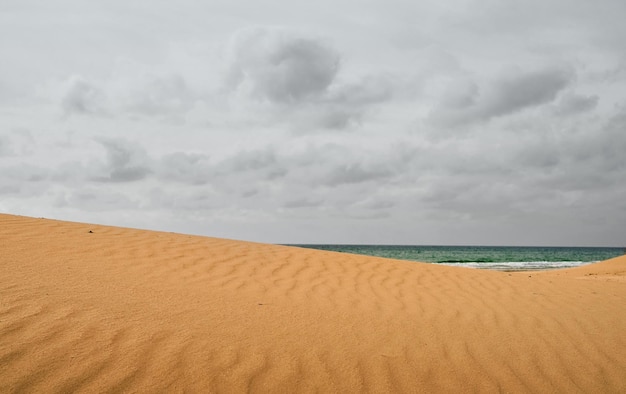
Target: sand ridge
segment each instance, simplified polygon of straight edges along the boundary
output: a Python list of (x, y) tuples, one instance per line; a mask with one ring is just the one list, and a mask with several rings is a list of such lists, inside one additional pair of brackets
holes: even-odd
[(626, 392), (626, 256), (571, 270), (509, 273), (440, 266), (291, 247), (7, 215), (0, 215), (0, 392), (461, 392)]

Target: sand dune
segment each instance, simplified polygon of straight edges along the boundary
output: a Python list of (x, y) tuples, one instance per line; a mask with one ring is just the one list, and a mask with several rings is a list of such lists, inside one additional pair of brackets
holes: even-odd
[(510, 273), (474, 270), (237, 241), (5, 215), (0, 215), (0, 392), (286, 392), (605, 392), (626, 392), (626, 257), (564, 271)]

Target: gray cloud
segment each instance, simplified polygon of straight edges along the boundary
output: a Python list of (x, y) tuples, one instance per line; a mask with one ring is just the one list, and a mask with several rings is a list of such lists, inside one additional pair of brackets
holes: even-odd
[(393, 78), (384, 74), (365, 74), (344, 79), (340, 75), (340, 57), (338, 52), (320, 39), (291, 29), (267, 28), (250, 28), (236, 33), (230, 41), (225, 86), (231, 101), (246, 108), (261, 106), (260, 110), (277, 122), (286, 122), (296, 132), (348, 129), (361, 123), (363, 115), (369, 108), (392, 98), (395, 86)]
[(0, 156), (4, 156), (9, 155), (12, 153), (12, 148), (10, 139), (6, 136), (2, 135), (0, 135)]
[(101, 112), (105, 100), (103, 91), (80, 76), (72, 76), (66, 83), (65, 90), (61, 99), (61, 108), (68, 114), (92, 114)]
[(510, 114), (528, 107), (531, 107), (553, 101), (558, 93), (568, 85), (571, 81), (573, 76), (571, 70), (555, 69), (547, 69), (527, 73), (515, 72), (496, 81), (489, 97), (485, 99), (484, 106), (480, 112), (484, 118), (488, 118)]
[(248, 194), (250, 187), (259, 188), (270, 183), (274, 183), (288, 173), (289, 169), (287, 162), (282, 157), (278, 157), (272, 148), (267, 148), (262, 150), (244, 151), (216, 163), (215, 168), (220, 177), (219, 182), (229, 190), (242, 190), (240, 194)]
[(12, 194), (17, 195), (20, 191), (21, 190), (19, 185), (14, 183), (15, 184), (3, 184), (0, 188), (0, 195), (8, 194)]
[[(0, 24), (4, 61), (0, 63), (0, 209), (4, 212), (277, 242), (621, 244), (626, 214), (625, 114), (624, 1), (610, 0), (591, 3), (580, 0), (531, 1), (462, 1), (443, 8), (435, 1), (355, 4), (341, 0), (251, 6), (238, 1), (155, 3), (147, 6), (112, 0), (104, 7), (61, 0), (52, 8), (34, 7), (22, 1), (10, 4), (11, 17)], [(71, 19), (63, 10), (73, 8)]]
[(590, 96), (580, 95), (573, 93), (569, 93), (562, 96), (558, 103), (555, 106), (554, 110), (556, 114), (563, 116), (573, 115), (593, 110), (597, 107), (599, 99), (597, 95)]
[(302, 208), (313, 208), (321, 206), (323, 204), (323, 200), (313, 200), (306, 198), (299, 198), (301, 199), (290, 200), (286, 201), (283, 205), (284, 208), (295, 208), (293, 209)]
[(337, 186), (345, 184), (350, 184), (359, 183), (377, 180), (391, 175), (391, 171), (386, 168), (364, 168), (362, 164), (358, 163), (347, 163), (332, 168), (326, 176), (325, 183), (330, 186)]
[(231, 56), (228, 78), (232, 89), (242, 89), (254, 97), (282, 103), (294, 103), (317, 98), (324, 93), (334, 80), (339, 68), (339, 56), (335, 51), (320, 41), (280, 29), (254, 28), (239, 32), (233, 39), (230, 50)]
[(67, 115), (83, 115), (118, 116), (122, 114), (152, 116), (164, 116), (174, 114), (185, 114), (192, 106), (195, 99), (184, 80), (180, 75), (173, 73), (153, 73), (147, 70), (147, 66), (134, 65), (130, 66), (120, 66), (121, 70), (104, 80), (99, 80), (77, 75), (73, 75), (48, 89), (53, 90), (48, 94), (55, 95), (60, 95), (59, 102), (63, 113)]
[(42, 167), (28, 163), (22, 162), (17, 165), (7, 166), (2, 169), (4, 177), (8, 180), (16, 181), (31, 182), (40, 182), (45, 180), (49, 175), (49, 171)]
[(198, 212), (209, 211), (216, 208), (216, 204), (219, 200), (211, 193), (205, 190), (177, 190), (175, 193), (170, 190), (161, 188), (156, 188), (149, 191), (148, 196), (150, 206), (154, 209), (166, 209), (176, 211), (181, 210), (187, 212)]
[(98, 188), (86, 188), (84, 189), (58, 193), (54, 202), (54, 206), (58, 208), (70, 207), (72, 209), (79, 209), (89, 211), (112, 211), (131, 210), (140, 208), (138, 202), (122, 192)]
[(156, 75), (149, 73), (139, 75), (137, 79), (127, 82), (129, 86), (117, 94), (117, 98), (127, 111), (147, 115), (158, 115), (170, 113), (183, 113), (191, 107), (193, 100), (192, 94), (189, 90), (185, 81), (180, 75), (174, 74)]
[(364, 208), (372, 210), (380, 210), (392, 208), (396, 205), (396, 202), (385, 199), (385, 197), (376, 197), (374, 198), (368, 198), (365, 200), (360, 202), (358, 205)]
[(438, 107), (431, 114), (430, 118), (436, 125), (458, 125), (489, 120), (493, 118), (512, 114), (528, 108), (534, 107), (554, 101), (558, 94), (573, 81), (573, 74), (571, 70), (554, 68), (528, 72), (523, 72), (515, 70), (494, 80), (489, 84), (482, 87), (472, 81), (462, 80), (451, 86)]
[(147, 164), (147, 158), (143, 149), (136, 145), (123, 140), (117, 140), (105, 138), (101, 138), (97, 141), (106, 149), (106, 163), (103, 170), (104, 174), (93, 178), (95, 180), (101, 182), (129, 182), (141, 180), (152, 172)]
[(168, 180), (196, 185), (201, 185), (207, 183), (210, 179), (212, 175), (212, 169), (209, 162), (209, 157), (203, 154), (193, 153), (176, 152), (163, 157), (160, 162), (159, 176), (164, 180)]
[(350, 103), (356, 105), (364, 105), (373, 104), (388, 100), (393, 94), (394, 82), (390, 76), (382, 75), (366, 75), (357, 81), (343, 85), (329, 92), (329, 101), (336, 103)]
[(290, 114), (292, 120), (298, 131), (305, 131), (320, 129), (329, 129), (333, 130), (350, 128), (361, 124), (364, 115), (370, 107), (388, 101), (393, 97), (394, 87), (394, 82), (383, 76), (374, 76), (368, 75), (354, 82), (335, 86), (327, 92), (326, 96), (308, 105), (302, 105)]

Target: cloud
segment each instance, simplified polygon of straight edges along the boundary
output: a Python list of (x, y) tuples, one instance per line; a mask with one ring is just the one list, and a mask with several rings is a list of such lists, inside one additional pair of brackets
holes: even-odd
[(256, 99), (282, 103), (296, 103), (317, 98), (325, 93), (334, 80), (339, 69), (339, 56), (334, 50), (319, 40), (301, 35), (285, 29), (253, 28), (237, 32), (230, 43), (230, 61), (228, 73), (229, 88), (244, 92)]
[(235, 33), (229, 42), (225, 78), (225, 92), (235, 117), (248, 118), (253, 114), (256, 122), (261, 123), (260, 119), (273, 126), (287, 124), (290, 130), (299, 133), (307, 133), (312, 131), (348, 129), (359, 125), (368, 109), (392, 98), (395, 82), (391, 76), (385, 73), (369, 74), (356, 74), (345, 69), (340, 73), (342, 65), (339, 53), (322, 39), (287, 28), (256, 27), (242, 30)]
[(64, 92), (61, 99), (61, 106), (66, 114), (94, 114), (102, 112), (105, 101), (105, 95), (101, 89), (81, 76), (73, 75), (65, 83)]
[(161, 158), (158, 172), (161, 179), (168, 181), (180, 182), (195, 185), (199, 185), (206, 184), (211, 178), (214, 172), (209, 162), (209, 157), (203, 154), (195, 153), (176, 152), (166, 155)]
[(0, 195), (11, 194), (17, 195), (20, 191), (20, 186), (16, 183), (12, 183), (14, 184), (4, 184), (0, 186)]
[(183, 114), (192, 108), (195, 98), (188, 87), (183, 77), (177, 73), (152, 71), (150, 67), (126, 61), (120, 61), (114, 71), (108, 78), (102, 79), (91, 78), (79, 75), (73, 75), (59, 82), (50, 84), (44, 90), (53, 97), (58, 97), (60, 106), (65, 115), (81, 115), (118, 116), (122, 114), (149, 116), (153, 117), (169, 115)]
[(471, 123), (488, 121), (493, 118), (514, 114), (525, 109), (539, 106), (554, 101), (558, 94), (573, 81), (574, 75), (572, 70), (565, 68), (549, 68), (525, 72), (515, 69), (481, 86), (472, 80), (464, 78), (453, 80), (449, 85), (438, 106), (430, 113), (429, 120), (439, 126), (454, 126)]
[(92, 179), (99, 182), (131, 182), (141, 180), (147, 177), (152, 171), (148, 165), (148, 159), (143, 149), (138, 145), (126, 141), (106, 138), (101, 138), (97, 141), (106, 149), (106, 163), (101, 171), (105, 175), (96, 176)]
[(4, 176), (2, 177), (9, 181), (26, 182), (41, 182), (47, 179), (50, 171), (46, 168), (23, 162), (16, 166), (7, 166), (2, 169)]
[(349, 83), (337, 84), (331, 87), (325, 96), (314, 102), (302, 105), (290, 111), (291, 119), (298, 131), (305, 131), (319, 129), (329, 129), (333, 130), (344, 129), (360, 124), (367, 110), (373, 106), (388, 101), (393, 97), (394, 89), (394, 81), (386, 75), (367, 75)]
[[(7, 38), (0, 67), (0, 188), (2, 209), (10, 212), (136, 226), (274, 242), (297, 240), (312, 242), (519, 242), (618, 243), (626, 213), (625, 112), (624, 1), (608, 0), (598, 4), (576, 0), (498, 2), (469, 0), (446, 8), (433, 1), (403, 2), (394, 8), (377, 1), (359, 5), (342, 1), (305, 4), (275, 3), (276, 7), (251, 7), (235, 0), (211, 5), (187, 0), (175, 5), (158, 2), (147, 7), (113, 0), (106, 9), (83, 3), (69, 20), (62, 6), (55, 10), (15, 3), (0, 30)], [(122, 31), (110, 23), (116, 14), (124, 21)], [(289, 24), (281, 28), (269, 26), (279, 20)], [(54, 27), (55, 35), (40, 34)]]
[(320, 206), (323, 204), (323, 200), (304, 198), (295, 199), (286, 201), (283, 205), (284, 208), (296, 209), (303, 208), (315, 208)]
[(139, 208), (139, 202), (127, 194), (120, 191), (98, 188), (86, 187), (79, 190), (75, 190), (65, 191), (57, 193), (53, 205), (58, 208), (65, 208), (78, 209), (88, 211), (114, 211), (133, 210)]
[(214, 194), (204, 189), (191, 189), (173, 190), (169, 188), (163, 188), (159, 187), (153, 189), (146, 193), (149, 201), (150, 208), (158, 210), (165, 209), (171, 211), (198, 212), (209, 211), (216, 208), (218, 200)]
[(8, 136), (2, 135), (0, 135), (0, 157), (5, 156), (11, 155), (13, 151), (11, 142)]
[(564, 94), (555, 106), (554, 111), (557, 115), (564, 116), (578, 114), (590, 111), (596, 108), (598, 104), (599, 98), (597, 95), (589, 96), (574, 94), (576, 93), (571, 93)]
[(261, 170), (271, 166), (276, 163), (276, 155), (272, 149), (265, 149), (263, 150), (243, 151), (232, 157), (226, 159), (220, 163), (220, 172), (225, 173), (236, 173)]
[(366, 168), (360, 163), (347, 163), (333, 167), (326, 176), (325, 183), (330, 186), (337, 186), (347, 184), (353, 184), (377, 180), (390, 176), (392, 174), (389, 169), (382, 167)]
[(580, 138), (577, 149), (573, 152), (577, 152), (579, 157), (585, 158), (586, 162), (593, 162), (596, 166), (592, 167), (597, 176), (604, 177), (611, 177), (612, 181), (623, 183), (626, 172), (626, 159), (624, 155), (626, 151), (626, 115), (626, 105), (622, 105), (606, 122), (599, 131), (585, 133), (584, 138)]
[(573, 75), (570, 70), (558, 69), (548, 69), (524, 73), (518, 71), (503, 77), (496, 81), (489, 96), (485, 99), (482, 110), (480, 112), (484, 119), (513, 113), (526, 108), (540, 105), (554, 100), (559, 92), (563, 89), (572, 81)]
[[(245, 163), (248, 152), (242, 155), (238, 154), (221, 162), (216, 163), (217, 175), (211, 182), (211, 188), (219, 194), (225, 204), (237, 205), (237, 200), (244, 207), (252, 206), (256, 209), (276, 205), (284, 192), (288, 192), (293, 186), (286, 177), (289, 172), (289, 165), (283, 162), (286, 158), (277, 158), (275, 162), (262, 164), (257, 168), (250, 167)], [(239, 169), (227, 170), (238, 166)]]
[(116, 102), (111, 105), (120, 105), (125, 112), (153, 116), (168, 114), (183, 114), (192, 107), (194, 99), (183, 77), (176, 73), (156, 73), (137, 65), (132, 67), (130, 71), (120, 70), (116, 80), (111, 81), (112, 96)]

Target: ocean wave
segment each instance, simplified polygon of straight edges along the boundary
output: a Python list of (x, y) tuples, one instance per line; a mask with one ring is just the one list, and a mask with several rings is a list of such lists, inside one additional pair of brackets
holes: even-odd
[(471, 263), (488, 263), (497, 262), (492, 259), (462, 259), (458, 260), (439, 260), (435, 263), (448, 264)]
[(508, 271), (542, 270), (570, 268), (586, 265), (595, 262), (577, 261), (538, 261), (516, 262), (491, 262), (469, 261), (463, 262), (446, 262), (434, 263), (452, 266), (457, 266), (480, 269), (484, 269)]

